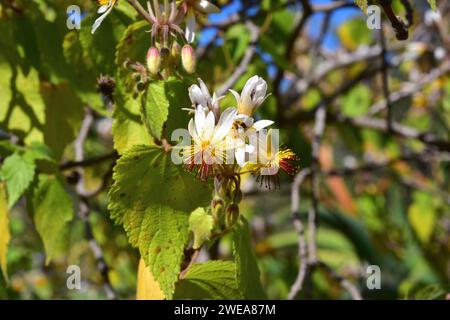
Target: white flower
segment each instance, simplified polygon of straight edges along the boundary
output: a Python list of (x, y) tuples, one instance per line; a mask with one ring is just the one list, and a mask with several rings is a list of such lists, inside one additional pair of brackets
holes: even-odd
[(191, 171), (196, 167), (198, 168), (196, 175), (199, 175), (201, 180), (206, 180), (209, 176), (213, 174), (213, 166), (217, 164), (225, 164), (226, 151), (235, 148), (235, 146), (230, 139), (226, 139), (232, 128), (237, 111), (235, 108), (229, 108), (224, 111), (216, 124), (214, 112), (210, 111), (206, 114), (203, 107), (199, 105), (195, 112), (194, 118), (190, 120), (188, 127), (189, 132), (193, 140), (193, 144), (184, 148), (184, 162)]
[[(205, 112), (209, 111), (213, 112), (216, 120), (220, 119), (219, 118), (220, 112), (220, 108), (219, 101), (224, 97), (217, 97), (215, 93), (211, 96), (209, 91), (204, 82), (200, 79), (198, 79), (200, 86), (196, 85), (189, 86), (189, 97), (195, 109), (199, 105), (203, 107)], [(188, 109), (186, 110), (192, 111), (192, 109)]]
[(264, 102), (268, 95), (266, 95), (267, 91), (267, 85), (266, 81), (262, 78), (258, 76), (252, 76), (246, 83), (240, 95), (235, 91), (230, 89), (230, 92), (235, 96), (237, 103), (238, 113), (248, 116), (252, 116), (255, 112), (258, 107)]
[(100, 5), (99, 9), (98, 9), (97, 13), (102, 15), (100, 17), (96, 19), (92, 27), (91, 33), (93, 34), (101, 24), (108, 14), (110, 13), (117, 1), (118, 0), (97, 0)]
[(219, 8), (210, 2), (206, 0), (186, 0), (187, 10), (187, 17), (185, 34), (186, 40), (191, 44), (195, 39), (196, 26), (196, 22), (195, 11), (205, 14), (216, 13), (220, 12)]
[(280, 169), (290, 175), (292, 175), (296, 173), (298, 169), (297, 163), (299, 159), (291, 149), (279, 149), (275, 146), (272, 134), (272, 129), (267, 132), (262, 131), (258, 133), (258, 137), (252, 142), (256, 143), (253, 146), (257, 155), (257, 161), (252, 163), (248, 162), (244, 168), (245, 171), (251, 172), (257, 176), (257, 180), (260, 184), (265, 186), (266, 188), (279, 187), (279, 181), (278, 174)]
[(242, 168), (245, 164), (246, 160), (246, 153), (250, 154), (254, 152), (254, 147), (250, 144), (247, 143), (250, 137), (262, 129), (267, 127), (273, 124), (274, 122), (270, 120), (260, 120), (255, 123), (253, 118), (242, 114), (238, 114), (235, 119), (235, 122), (231, 134), (232, 137), (237, 140), (236, 144), (235, 155), (236, 161)]

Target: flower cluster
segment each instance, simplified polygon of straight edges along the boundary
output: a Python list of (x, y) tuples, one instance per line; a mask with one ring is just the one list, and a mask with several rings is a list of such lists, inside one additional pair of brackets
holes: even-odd
[(195, 172), (200, 179), (205, 180), (212, 176), (230, 179), (237, 175), (248, 172), (257, 176), (257, 181), (268, 188), (279, 185), (278, 178), (279, 169), (289, 174), (295, 173), (297, 157), (290, 149), (278, 149), (278, 141), (274, 131), (265, 129), (274, 123), (270, 120), (263, 120), (255, 121), (254, 114), (267, 97), (267, 82), (259, 76), (254, 76), (247, 81), (241, 93), (230, 90), (236, 100), (236, 107), (230, 107), (221, 112), (220, 101), (223, 97), (212, 96), (203, 81), (199, 78), (199, 85), (192, 85), (189, 89), (189, 96), (193, 107), (188, 109), (193, 116), (188, 125), (189, 133), (192, 139), (192, 143), (184, 148), (183, 160), (188, 169)]
[[(135, 6), (139, 7), (139, 12), (151, 23), (151, 27), (150, 31), (152, 44), (147, 53), (147, 66), (150, 73), (156, 75), (163, 69), (170, 68), (177, 65), (180, 58), (184, 70), (188, 73), (194, 73), (196, 66), (195, 53), (190, 44), (194, 41), (196, 29), (196, 17), (201, 15), (220, 12), (219, 8), (208, 1), (204, 0), (194, 0), (174, 1), (164, 0), (162, 4), (157, 0), (152, 0), (152, 4), (147, 0), (147, 11), (142, 7), (138, 1), (130, 2)], [(97, 0), (99, 5), (98, 14), (102, 15), (95, 20), (92, 29), (92, 33), (94, 33), (114, 7), (119, 0)], [(182, 48), (179, 42), (179, 40), (183, 44)], [(181, 27), (185, 24), (185, 28)]]

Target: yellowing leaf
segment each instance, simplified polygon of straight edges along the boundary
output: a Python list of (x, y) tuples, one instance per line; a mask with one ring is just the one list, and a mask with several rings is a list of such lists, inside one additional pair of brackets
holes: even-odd
[(204, 208), (198, 208), (192, 212), (189, 221), (189, 229), (193, 232), (194, 236), (194, 240), (193, 249), (197, 249), (201, 247), (205, 241), (209, 239), (213, 226), (213, 220), (212, 216), (207, 213)]
[(2, 270), (3, 276), (8, 282), (7, 267), (7, 255), (9, 242), (11, 237), (9, 227), (8, 209), (7, 200), (6, 189), (4, 183), (0, 183), (0, 267)]
[(60, 159), (67, 144), (73, 141), (78, 133), (84, 113), (81, 100), (75, 94), (69, 85), (65, 84), (58, 85), (54, 85), (50, 83), (43, 83), (41, 86), (41, 93), (46, 106), (45, 111), (46, 119), (44, 127), (44, 142), (52, 149), (55, 159)]
[(366, 0), (355, 0), (355, 3), (359, 6), (361, 10), (365, 13), (367, 12), (368, 5), (368, 1)]
[(414, 192), (414, 200), (413, 204), (409, 207), (408, 214), (408, 218), (411, 225), (418, 237), (423, 243), (427, 243), (430, 239), (433, 233), (436, 222), (436, 208), (433, 202), (433, 198), (429, 195), (425, 193), (419, 192)]
[(139, 262), (137, 280), (137, 287), (136, 300), (162, 300), (165, 298), (163, 293), (160, 288), (159, 284), (154, 278), (151, 272), (149, 267), (146, 266), (144, 260), (141, 258)]
[(437, 10), (437, 5), (436, 0), (428, 0), (428, 2), (431, 8), (435, 11)]

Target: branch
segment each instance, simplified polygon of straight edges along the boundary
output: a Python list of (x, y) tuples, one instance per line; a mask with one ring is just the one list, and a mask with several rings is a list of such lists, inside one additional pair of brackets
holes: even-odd
[(295, 281), (291, 287), (288, 296), (288, 300), (293, 300), (302, 289), (304, 280), (306, 275), (308, 266), (307, 249), (307, 245), (306, 243), (303, 224), (300, 218), (300, 193), (299, 193), (301, 185), (307, 176), (311, 174), (311, 169), (307, 168), (300, 171), (296, 176), (292, 185), (291, 196), (291, 210), (293, 221), (294, 226), (296, 230), (298, 238), (298, 248), (299, 268), (297, 276)]
[[(84, 169), (80, 166), (77, 170), (79, 175), (79, 179), (76, 186), (76, 191), (80, 199), (78, 214), (84, 225), (86, 237), (89, 243), (89, 246), (97, 263), (97, 267), (102, 277), (104, 283), (103, 284), (108, 299), (117, 299), (117, 295), (110, 281), (108, 272), (109, 268), (104, 257), (103, 251), (93, 235), (92, 228), (88, 219), (89, 213), (89, 208), (88, 201), (85, 195), (87, 193), (84, 186)], [(87, 138), (89, 131), (94, 120), (94, 116), (92, 110), (86, 108), (86, 114), (83, 120), (79, 134), (74, 143), (75, 153), (75, 161), (81, 163), (84, 159), (84, 144)]]

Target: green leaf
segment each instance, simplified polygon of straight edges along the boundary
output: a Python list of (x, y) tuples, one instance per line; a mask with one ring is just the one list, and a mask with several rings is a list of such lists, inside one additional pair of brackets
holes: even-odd
[(45, 144), (49, 146), (53, 152), (55, 159), (60, 159), (67, 144), (73, 141), (77, 135), (84, 115), (83, 107), (81, 101), (76, 95), (69, 85), (65, 84), (55, 85), (48, 83), (41, 84), (41, 93), (46, 106), (45, 110), (46, 118), (44, 129), (44, 138)]
[(359, 6), (361, 10), (365, 13), (367, 12), (368, 5), (368, 1), (366, 0), (354, 0), (356, 4), (357, 6), (358, 4), (358, 8)]
[(197, 263), (191, 266), (187, 272), (184, 278), (177, 283), (174, 299), (244, 299), (237, 285), (235, 277), (236, 267), (234, 263), (230, 261), (209, 261), (204, 263)]
[(194, 236), (194, 240), (193, 249), (197, 249), (201, 247), (204, 242), (208, 240), (211, 234), (213, 227), (213, 217), (206, 212), (204, 208), (198, 208), (191, 213), (189, 220), (189, 229), (193, 232)]
[(176, 79), (172, 78), (166, 81), (158, 81), (150, 83), (146, 93), (143, 98), (142, 111), (142, 115), (143, 121), (148, 129), (149, 133), (158, 139), (164, 137), (170, 140), (171, 135), (174, 130), (181, 128), (187, 128), (188, 119), (186, 111), (181, 109), (191, 106), (188, 94), (188, 84)]
[(121, 155), (135, 145), (149, 145), (153, 144), (152, 139), (142, 122), (140, 115), (141, 101), (141, 96), (135, 99), (130, 95), (124, 93), (122, 87), (118, 86), (116, 95), (115, 96), (116, 101), (113, 112), (113, 124), (112, 131), (114, 139), (114, 147)]
[(35, 165), (32, 158), (30, 157), (23, 156), (15, 152), (14, 154), (6, 158), (1, 168), (0, 174), (2, 178), (6, 183), (7, 190), (8, 194), (8, 208), (12, 207), (27, 189), (31, 183), (33, 179), (35, 171)]
[(139, 145), (134, 147), (123, 155), (117, 162), (113, 175), (114, 183), (110, 190), (108, 207), (111, 213), (111, 217), (118, 223), (123, 224), (132, 245), (139, 248), (141, 254), (167, 298), (172, 297), (183, 257), (184, 248), (187, 242), (189, 233), (188, 226), (189, 214), (199, 206), (206, 206), (211, 194), (207, 184), (194, 179), (190, 174), (186, 173), (183, 167), (172, 163), (170, 154), (165, 153), (160, 147)]
[(241, 291), (244, 295), (246, 299), (265, 299), (265, 294), (262, 288), (260, 280), (260, 274), (255, 256), (251, 244), (251, 237), (248, 223), (242, 215), (241, 218), (236, 224), (233, 231), (233, 238), (234, 252), (236, 264), (236, 280)]
[(165, 85), (164, 81), (156, 81), (150, 83), (143, 97), (142, 102), (142, 110), (141, 110), (144, 123), (149, 131), (151, 135), (160, 140), (162, 135), (163, 126), (167, 119), (169, 112), (169, 102), (166, 96)]
[(437, 10), (437, 5), (436, 0), (428, 0), (428, 2), (431, 8), (435, 11)]
[(365, 115), (369, 110), (372, 99), (372, 93), (370, 89), (364, 85), (360, 84), (355, 86), (352, 90), (343, 97), (342, 106), (342, 111), (345, 115), (350, 117), (359, 116)]
[(6, 189), (4, 183), (0, 183), (0, 267), (2, 271), (4, 277), (8, 282), (7, 265), (7, 256), (8, 248), (11, 237), (10, 233), (9, 224), (8, 210)]
[(73, 219), (74, 215), (73, 201), (65, 189), (64, 183), (60, 177), (52, 175), (40, 174), (37, 186), (31, 191), (30, 204), (34, 217), (36, 228), (43, 241), (46, 253), (46, 264), (48, 264), (58, 249), (67, 223)]
[(146, 53), (150, 46), (150, 35), (146, 32), (149, 27), (147, 21), (142, 20), (129, 25), (123, 34), (117, 45), (116, 50), (115, 62), (120, 68), (127, 60), (134, 62), (140, 61), (141, 62), (145, 61)]

